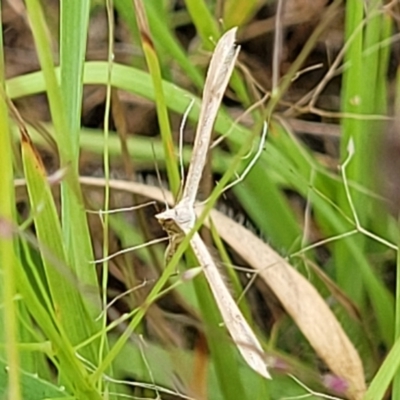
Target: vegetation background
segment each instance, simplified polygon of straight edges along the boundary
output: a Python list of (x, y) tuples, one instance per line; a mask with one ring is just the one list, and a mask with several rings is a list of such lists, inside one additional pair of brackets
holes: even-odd
[[(399, 5), (397, 1), (327, 0), (162, 0), (156, 1), (106, 0), (5, 0), (1, 1), (0, 80), (0, 263), (1, 267), (0, 396), (9, 399), (116, 399), (123, 398), (268, 399), (299, 398), (400, 399), (400, 313), (398, 261), (399, 161)], [(161, 184), (177, 195), (180, 187), (177, 144), (185, 114), (183, 161), (188, 165), (205, 73), (213, 48), (224, 30), (238, 26), (239, 60), (215, 125), (215, 139), (224, 138), (210, 154), (201, 189), (203, 198), (217, 199), (213, 186), (225, 174), (242, 172), (255, 154), (263, 122), (269, 121), (268, 140), (259, 160), (244, 180), (222, 195), (216, 207), (236, 222), (231, 223), (215, 212), (203, 237), (219, 261), (233, 294), (264, 347), (273, 380), (265, 380), (246, 366), (225, 331), (203, 275), (190, 276), (190, 256), (177, 267), (164, 259), (165, 243), (153, 244), (164, 236), (153, 215), (164, 208)], [(244, 160), (235, 155), (244, 145), (251, 149)], [(144, 208), (120, 209), (153, 201)], [(142, 6), (145, 18), (137, 19)]]

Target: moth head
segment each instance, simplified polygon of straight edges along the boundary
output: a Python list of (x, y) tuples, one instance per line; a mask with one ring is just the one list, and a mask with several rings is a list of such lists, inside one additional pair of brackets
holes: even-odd
[(155, 215), (155, 218), (161, 223), (164, 221), (171, 220), (175, 221), (176, 219), (176, 212), (174, 208), (170, 209), (168, 209), (162, 212)]
[(155, 216), (159, 222), (163, 229), (165, 231), (169, 234), (175, 234), (180, 233), (182, 232), (176, 222), (176, 211), (173, 209), (168, 209), (163, 212), (156, 214)]
[(178, 204), (175, 208), (169, 209), (155, 215), (161, 225), (165, 226), (168, 220), (170, 225), (177, 225), (180, 229), (180, 230), (185, 232), (189, 231), (194, 225), (196, 219), (194, 209), (188, 207), (184, 202)]

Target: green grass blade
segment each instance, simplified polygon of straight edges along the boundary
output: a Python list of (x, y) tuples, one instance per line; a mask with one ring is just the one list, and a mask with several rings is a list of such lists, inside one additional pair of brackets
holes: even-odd
[[(65, 244), (68, 248), (69, 265), (73, 266), (76, 275), (81, 283), (90, 286), (97, 286), (97, 280), (94, 268), (87, 268), (86, 263), (93, 258), (90, 245), (90, 239), (78, 179), (76, 161), (72, 162), (76, 149), (77, 131), (70, 136), (70, 129), (77, 129), (79, 118), (79, 112), (77, 115), (77, 105), (80, 101), (81, 92), (82, 88), (75, 91), (67, 89), (68, 112), (71, 113), (68, 118), (60, 86), (54, 68), (47, 29), (41, 6), (37, 0), (28, 0), (27, 5), (28, 13), (43, 74), (53, 123), (55, 128), (55, 139), (57, 143), (62, 166), (69, 166), (65, 179), (62, 183), (62, 227)], [(61, 61), (66, 62), (67, 56), (76, 57), (74, 50), (81, 56), (83, 51), (82, 44), (75, 48), (72, 42), (68, 44), (67, 32), (75, 29), (79, 29), (78, 37), (85, 33), (84, 14), (78, 26), (73, 26), (68, 23), (73, 19), (71, 12), (83, 11), (85, 8), (80, 9), (79, 4), (75, 3), (75, 9), (71, 3), (69, 7), (63, 7), (63, 13), (62, 17), (66, 19), (62, 24), (63, 30), (62, 35), (63, 41), (61, 45), (62, 49)], [(73, 69), (77, 74), (69, 84), (82, 85), (79, 81), (79, 63), (84, 62), (80, 59), (72, 70), (67, 71), (61, 66), (63, 77), (63, 85), (67, 85), (66, 78), (71, 76)], [(99, 312), (99, 303), (93, 295), (91, 300), (86, 302), (86, 306), (90, 313), (92, 322)], [(87, 325), (94, 329), (93, 322)]]
[(52, 342), (52, 350), (56, 351), (59, 362), (58, 366), (63, 375), (63, 383), (71, 393), (75, 393), (78, 398), (94, 400), (102, 400), (103, 398), (89, 382), (88, 375), (82, 364), (76, 356), (75, 351), (61, 325), (52, 317), (52, 313), (44, 307), (33, 288), (32, 282), (30, 282), (22, 265), (18, 261), (15, 266), (18, 276), (18, 281), (19, 289), (25, 300), (29, 311), (46, 336)]
[[(79, 152), (79, 139), (83, 85), (83, 71), (86, 49), (86, 42), (89, 19), (90, 0), (62, 0), (60, 3), (61, 10), (60, 11), (60, 75), (61, 75), (60, 84), (66, 116), (66, 122), (68, 129), (72, 150), (72, 159), (77, 165)], [(74, 164), (74, 168), (78, 167)]]
[[(58, 387), (46, 380), (41, 379), (38, 374), (32, 374), (21, 371), (22, 395), (24, 400), (62, 399), (68, 400), (72, 400), (72, 397), (67, 398), (68, 394), (63, 387)], [(10, 398), (7, 392), (7, 384), (9, 365), (1, 360), (0, 361), (0, 394), (1, 398)]]
[[(346, 38), (348, 45), (345, 60), (349, 66), (345, 71), (343, 81), (342, 112), (361, 115), (376, 114), (382, 112), (382, 97), (370, 95), (379, 91), (383, 95), (382, 90), (377, 90), (387, 85), (383, 75), (378, 74), (379, 69), (387, 69), (381, 63), (381, 51), (375, 51), (371, 52), (371, 48), (378, 45), (385, 38), (381, 36), (384, 22), (383, 16), (375, 11), (379, 7), (380, 1), (373, 1), (368, 7), (365, 16), (363, 3), (357, 2), (347, 3), (346, 24)], [(376, 135), (380, 131), (378, 122), (351, 118), (342, 118), (341, 156), (342, 162), (348, 157), (348, 146), (351, 140), (354, 144), (355, 152), (347, 169), (347, 175), (350, 181), (356, 182), (367, 189), (374, 189), (376, 176), (375, 174), (376, 148), (380, 138)], [(334, 253), (337, 270), (337, 279), (339, 284), (352, 298), (356, 303), (363, 307), (365, 299), (365, 293), (362, 281), (358, 279), (356, 270), (348, 267), (352, 262), (347, 243), (343, 241), (338, 243)], [(372, 200), (366, 201), (366, 197), (359, 192), (351, 190), (352, 201), (359, 214), (360, 224), (365, 227), (370, 226), (369, 221), (372, 209)], [(342, 210), (348, 213), (350, 209), (347, 195), (341, 190), (338, 196), (338, 203)], [(361, 236), (355, 239), (360, 249), (370, 248), (372, 242)], [(387, 57), (382, 59), (387, 61)]]
[(151, 33), (148, 26), (144, 6), (140, 0), (135, 0), (135, 9), (140, 30), (143, 49), (154, 88), (154, 92), (158, 119), (163, 143), (166, 160), (166, 167), (170, 186), (174, 196), (177, 196), (180, 188), (180, 179), (177, 165), (177, 157), (175, 153), (175, 148), (172, 136), (167, 107), (162, 80), (160, 66), (153, 42)]
[(37, 0), (28, 0), (26, 3), (28, 15), (31, 25), (37, 51), (45, 82), (46, 82), (46, 88), (52, 120), (55, 127), (56, 140), (59, 147), (62, 163), (68, 162), (71, 158), (72, 152), (71, 144), (69, 138), (66, 120), (66, 116), (64, 109), (63, 99), (55, 71), (52, 57), (52, 53), (50, 49), (50, 37), (45, 20), (40, 2)]
[[(395, 320), (394, 339), (395, 343), (399, 342), (400, 334), (400, 253), (398, 250), (397, 254), (396, 265), (396, 276), (395, 309)], [(396, 86), (395, 109), (395, 115), (398, 116), (400, 115), (400, 71), (398, 68), (396, 79)], [(397, 399), (400, 398), (400, 371), (398, 368), (394, 374), (393, 385), (393, 399)], [(398, 216), (397, 222), (400, 229), (400, 216)], [(400, 241), (398, 241), (398, 246), (400, 246)]]
[[(145, 6), (149, 22), (150, 29), (152, 33), (157, 51), (161, 58), (162, 57), (161, 61), (164, 66), (166, 59), (164, 58), (172, 59), (179, 64), (183, 71), (198, 88), (203, 88), (204, 80), (197, 68), (193, 64), (174, 35), (159, 11), (159, 5), (155, 2), (145, 2)], [(115, 0), (115, 6), (128, 25), (133, 35), (137, 28), (137, 26), (134, 14), (133, 2), (130, 0)], [(163, 72), (168, 73), (167, 68), (163, 67)]]
[(229, 0), (224, 2), (224, 15), (223, 20), (224, 26), (228, 29), (235, 26), (240, 26), (249, 20), (254, 14), (257, 9), (260, 5), (258, 0)]
[[(14, 267), (16, 260), (16, 244), (14, 240), (13, 229), (16, 224), (15, 211), (15, 198), (13, 185), (12, 138), (9, 122), (5, 90), (5, 73), (3, 39), (3, 27), (1, 24), (0, 43), (0, 146), (1, 151), (0, 164), (0, 185), (1, 189), (0, 204), (0, 225), (3, 226), (3, 232), (0, 236), (0, 270), (2, 277), (0, 280), (0, 300), (1, 298), (0, 317), (2, 328), (0, 334), (0, 342), (6, 346), (4, 351), (2, 349), (0, 354), (6, 356), (8, 367), (8, 382), (6, 382), (8, 389), (6, 397), (18, 400), (21, 400), (20, 377), (20, 358), (17, 346), (18, 340), (18, 307), (15, 299), (17, 291), (17, 284)], [(1, 11), (0, 9), (0, 21), (1, 19)]]
[[(395, 334), (394, 338), (395, 344), (391, 351), (392, 353), (396, 344), (400, 343), (400, 253), (398, 250), (397, 254), (396, 271), (396, 301), (395, 306), (396, 304), (395, 311), (395, 331), (394, 329)], [(393, 399), (397, 399), (400, 398), (400, 370), (398, 364), (394, 374), (393, 381)], [(387, 361), (388, 365), (393, 368), (395, 367), (396, 357), (391, 365), (389, 361)], [(400, 245), (400, 242), (397, 244)], [(400, 225), (400, 218), (399, 223)]]
[[(68, 334), (72, 343), (77, 344), (89, 336), (94, 330), (92, 321), (87, 312), (85, 304), (79, 291), (79, 284), (75, 281), (73, 272), (69, 268), (67, 253), (63, 240), (59, 219), (56, 208), (43, 166), (28, 137), (24, 135), (22, 142), (22, 153), (24, 168), (31, 208), (34, 215), (35, 227), (40, 248), (44, 270), (49, 288), (53, 307), (56, 311), (60, 323)], [(94, 362), (96, 357), (94, 348), (87, 348), (84, 353), (86, 357)], [(77, 323), (77, 319), (86, 323)]]
[[(364, 400), (377, 400), (385, 398), (385, 394), (389, 387), (390, 383), (400, 366), (400, 341), (398, 338), (395, 342), (388, 355), (381, 366), (378, 372), (370, 384), (370, 385), (364, 398)], [(392, 397), (393, 399), (397, 399), (397, 397)]]
[(213, 16), (204, 0), (186, 0), (186, 6), (189, 12), (193, 22), (206, 50), (212, 50), (214, 46), (210, 39), (213, 38), (216, 42), (220, 35), (218, 27)]

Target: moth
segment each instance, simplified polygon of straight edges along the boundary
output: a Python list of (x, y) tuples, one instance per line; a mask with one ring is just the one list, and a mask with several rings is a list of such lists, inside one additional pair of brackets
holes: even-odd
[[(192, 155), (181, 199), (174, 207), (155, 215), (170, 237), (172, 251), (183, 237), (191, 232), (196, 222), (195, 205), (196, 198), (210, 143), (212, 130), (222, 98), (232, 73), (240, 48), (235, 42), (237, 28), (233, 28), (225, 33), (218, 42), (210, 62), (203, 94), (202, 102)], [(235, 302), (206, 246), (196, 231), (190, 241), (190, 245), (198, 261), (202, 267), (206, 278), (225, 325), (239, 351), (249, 366), (264, 377), (270, 379), (265, 360), (266, 358), (261, 345)]]

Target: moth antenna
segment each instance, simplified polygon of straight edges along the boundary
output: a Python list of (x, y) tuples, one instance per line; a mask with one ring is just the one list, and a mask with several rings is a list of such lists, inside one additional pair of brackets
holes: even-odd
[(265, 121), (263, 125), (263, 129), (259, 145), (257, 151), (255, 155), (251, 161), (246, 167), (242, 174), (238, 176), (236, 180), (235, 180), (225, 187), (223, 192), (224, 192), (236, 185), (238, 183), (244, 180), (244, 179), (250, 171), (257, 161), (261, 155), (262, 151), (264, 150), (264, 146), (265, 144), (268, 131), (268, 123)]
[(275, 30), (274, 45), (273, 54), (272, 77), (272, 93), (275, 93), (277, 90), (279, 81), (280, 73), (280, 64), (282, 55), (283, 45), (283, 23), (284, 3), (282, 0), (278, 0), (277, 9), (276, 8)]
[[(260, 99), (249, 107), (234, 120), (231, 126), (227, 132), (220, 136), (211, 144), (210, 149), (212, 149), (219, 145), (219, 144), (227, 138), (239, 123), (243, 119), (257, 108), (262, 106), (267, 100), (270, 96), (269, 92)], [(240, 65), (240, 63), (237, 64)]]

